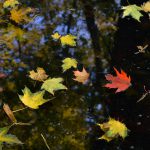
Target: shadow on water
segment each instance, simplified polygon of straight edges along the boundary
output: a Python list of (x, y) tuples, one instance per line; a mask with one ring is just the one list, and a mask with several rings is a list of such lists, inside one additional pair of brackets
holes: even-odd
[[(28, 2), (22, 0), (23, 5), (37, 8), (38, 15), (33, 22), (28, 25), (19, 27), (24, 30), (23, 36), (26, 38), (20, 40), (13, 38), (13, 47), (6, 48), (3, 44), (1, 47), (0, 56), (0, 71), (7, 73), (7, 78), (1, 79), (0, 88), (3, 88), (3, 92), (0, 93), (1, 107), (3, 102), (8, 103), (12, 110), (15, 110), (24, 107), (18, 97), (25, 85), (34, 92), (40, 89), (40, 83), (34, 83), (28, 76), (29, 71), (38, 67), (43, 67), (50, 77), (64, 77), (64, 84), (68, 87), (68, 91), (59, 91), (55, 93), (55, 99), (43, 105), (37, 110), (26, 109), (14, 114), (19, 122), (30, 122), (32, 126), (17, 126), (12, 128), (11, 133), (15, 134), (24, 144), (20, 146), (16, 145), (12, 146), (6, 145), (3, 149), (26, 150), (42, 150), (47, 149), (41, 136), (41, 132), (45, 137), (51, 150), (111, 150), (126, 150), (130, 149), (141, 150), (145, 150), (149, 147), (150, 135), (149, 119), (150, 115), (149, 102), (150, 99), (148, 95), (143, 101), (136, 103), (144, 92), (144, 84), (147, 89), (150, 89), (150, 52), (148, 47), (145, 53), (134, 54), (138, 51), (137, 46), (142, 45), (150, 45), (150, 22), (147, 14), (145, 14), (140, 23), (130, 18), (121, 19), (120, 5), (126, 5), (126, 3), (112, 0), (104, 0), (100, 2), (97, 0), (91, 0), (87, 1), (83, 0), (72, 0), (68, 1), (64, 0), (59, 1), (55, 0), (44, 0), (40, 2), (37, 0), (33, 1), (29, 0)], [(125, 123), (130, 130), (129, 136), (124, 140), (118, 139), (109, 143), (97, 139), (104, 133), (97, 127), (96, 123), (101, 123), (107, 120), (110, 116)], [(102, 87), (105, 83), (105, 74), (109, 73), (113, 73), (113, 65), (118, 69), (122, 69), (130, 75), (132, 80), (132, 86), (126, 91), (115, 95), (113, 90), (109, 90)], [(83, 85), (72, 80), (73, 76), (72, 69), (62, 74), (62, 60), (66, 57), (73, 57), (77, 59), (79, 63), (78, 69), (85, 66), (90, 73), (90, 79), (87, 84)], [(62, 34), (66, 34), (70, 33), (77, 36), (77, 47), (62, 47), (59, 42), (54, 41), (50, 35), (56, 31)], [(0, 125), (2, 127), (10, 124), (10, 121), (1, 108)], [(142, 4), (145, 1), (131, 1), (130, 3)], [(2, 30), (8, 26), (1, 26)], [(48, 94), (46, 96), (50, 98), (53, 97)]]

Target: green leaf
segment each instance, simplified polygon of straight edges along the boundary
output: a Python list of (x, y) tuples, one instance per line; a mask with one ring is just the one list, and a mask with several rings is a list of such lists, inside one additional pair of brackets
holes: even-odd
[(19, 95), (20, 100), (27, 106), (33, 109), (38, 109), (40, 105), (41, 105), (49, 101), (49, 100), (43, 98), (43, 97), (45, 93), (45, 91), (41, 91), (34, 93), (31, 92), (29, 88), (25, 87), (23, 91), (22, 89), (23, 95)]
[(142, 8), (134, 4), (134, 5), (123, 6), (122, 9), (124, 10), (123, 13), (123, 17), (122, 15), (123, 18), (127, 16), (130, 16), (136, 20), (140, 22), (140, 17), (142, 17), (143, 16), (140, 11), (142, 10)]
[(46, 79), (42, 85), (41, 89), (43, 89), (54, 95), (54, 91), (66, 89), (68, 88), (66, 86), (62, 84), (63, 80), (63, 78), (48, 78), (47, 81)]
[(9, 144), (14, 144), (12, 143), (18, 144), (22, 144), (22, 143), (15, 135), (7, 134), (10, 128), (10, 126), (8, 126), (6, 127), (0, 128), (0, 150), (2, 149), (2, 145), (4, 141), (5, 142)]
[(75, 59), (71, 58), (66, 58), (61, 62), (63, 62), (62, 69), (63, 67), (63, 72), (64, 72), (72, 67), (75, 68), (77, 68), (77, 63), (78, 63)]

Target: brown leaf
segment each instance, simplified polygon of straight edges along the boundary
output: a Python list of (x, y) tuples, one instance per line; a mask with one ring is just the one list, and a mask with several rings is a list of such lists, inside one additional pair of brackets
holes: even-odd
[(38, 67), (36, 70), (38, 71), (36, 72), (33, 70), (28, 73), (30, 73), (29, 76), (31, 79), (39, 81), (43, 81), (47, 79), (48, 77), (48, 76), (43, 68)]
[(12, 122), (16, 123), (17, 121), (14, 115), (9, 106), (9, 105), (4, 103), (3, 108), (3, 109)]

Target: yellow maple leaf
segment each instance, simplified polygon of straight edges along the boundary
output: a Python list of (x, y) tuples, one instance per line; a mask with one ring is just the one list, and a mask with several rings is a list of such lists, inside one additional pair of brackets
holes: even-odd
[(146, 12), (150, 12), (150, 1), (149, 1), (145, 3), (141, 6), (144, 11)]
[(20, 100), (27, 106), (33, 109), (38, 109), (40, 105), (41, 105), (49, 101), (49, 100), (43, 98), (45, 91), (41, 91), (34, 93), (31, 92), (29, 88), (25, 87), (23, 91), (22, 89), (23, 95), (19, 95)]
[(62, 36), (57, 32), (55, 33), (52, 35), (51, 35), (53, 39), (57, 40)]
[(31, 22), (29, 21), (33, 20), (26, 15), (30, 13), (33, 11), (30, 7), (27, 8), (13, 9), (9, 12), (11, 13), (10, 19), (11, 19), (17, 23), (26, 22)]
[(76, 46), (76, 41), (74, 41), (78, 38), (76, 36), (69, 34), (67, 35), (61, 36), (60, 39), (61, 43), (63, 46), (66, 45), (72, 46)]
[(109, 121), (105, 123), (101, 124), (97, 124), (101, 127), (100, 128), (106, 133), (99, 138), (99, 139), (103, 139), (109, 142), (109, 141), (113, 140), (113, 139), (118, 137), (119, 136), (123, 138), (123, 139), (127, 136), (128, 132), (128, 130), (125, 124), (121, 123), (121, 122), (116, 120), (112, 118), (109, 118)]
[(7, 0), (3, 3), (3, 7), (6, 8), (10, 7), (13, 8), (17, 5), (19, 4), (18, 0)]
[(41, 81), (43, 81), (47, 79), (48, 77), (48, 76), (43, 68), (38, 67), (36, 70), (38, 71), (36, 72), (33, 70), (29, 72), (29, 77), (34, 80)]
[(75, 68), (77, 68), (77, 61), (75, 59), (71, 58), (65, 58), (62, 62), (64, 63), (62, 64), (63, 72), (64, 72), (72, 67)]

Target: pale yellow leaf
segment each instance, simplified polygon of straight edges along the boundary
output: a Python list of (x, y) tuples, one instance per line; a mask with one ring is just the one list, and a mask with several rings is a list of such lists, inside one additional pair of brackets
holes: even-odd
[(62, 62), (64, 63), (62, 64), (63, 72), (64, 72), (72, 67), (75, 68), (77, 68), (77, 61), (75, 59), (71, 58), (65, 58)]

